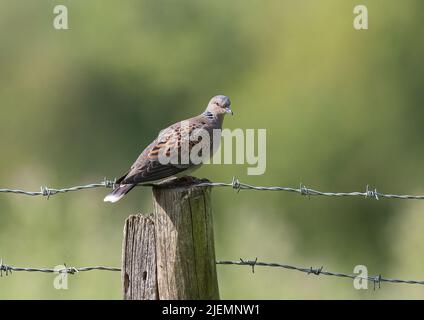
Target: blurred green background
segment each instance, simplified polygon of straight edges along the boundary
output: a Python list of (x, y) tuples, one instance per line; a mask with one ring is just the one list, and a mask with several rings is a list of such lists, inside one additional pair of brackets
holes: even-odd
[[(38, 190), (41, 185), (64, 187), (95, 182), (120, 176), (162, 127), (201, 112), (212, 95), (221, 93), (230, 96), (235, 116), (226, 118), (226, 128), (267, 128), (267, 172), (261, 176), (246, 176), (247, 165), (204, 166), (196, 175), (215, 181), (231, 181), (233, 174), (244, 182), (261, 185), (305, 186), (327, 191), (361, 191), (368, 184), (385, 193), (424, 194), (423, 148), (424, 82), (423, 1), (361, 1), (369, 10), (369, 30), (359, 32), (353, 28), (353, 8), (359, 1), (324, 0), (320, 1), (222, 1), (112, 1), (90, 0), (32, 1), (0, 0), (0, 134), (1, 138), (0, 187)], [(305, 266), (324, 266), (327, 270), (352, 273), (355, 265), (366, 264), (370, 275), (415, 279), (424, 279), (424, 202), (414, 201), (313, 197), (309, 200), (297, 194), (214, 189), (213, 200), (217, 259), (237, 261), (240, 257)], [(54, 196), (50, 200), (0, 193), (0, 257), (8, 264), (16, 266), (51, 267), (66, 262), (69, 266), (120, 265), (122, 231), (125, 218), (130, 214), (151, 211), (150, 189), (140, 187), (114, 206), (102, 202), (107, 190), (99, 189)], [(219, 286), (222, 299), (341, 299), (424, 298), (423, 286), (383, 284), (381, 290), (355, 290), (350, 280), (309, 275), (287, 270), (257, 267), (254, 275), (248, 267), (218, 266)], [(18, 273), (0, 279), (0, 299), (121, 299), (120, 273), (93, 271), (68, 277), (69, 290), (54, 290), (52, 274)], [(68, 9), (70, 30), (53, 29), (53, 6), (64, 3)]]

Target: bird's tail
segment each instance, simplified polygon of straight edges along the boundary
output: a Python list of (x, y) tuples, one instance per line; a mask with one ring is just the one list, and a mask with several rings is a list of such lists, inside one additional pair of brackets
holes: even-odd
[(107, 202), (114, 203), (118, 201), (126, 194), (136, 186), (136, 184), (122, 184), (118, 186), (113, 190), (113, 191), (104, 198), (104, 202)]

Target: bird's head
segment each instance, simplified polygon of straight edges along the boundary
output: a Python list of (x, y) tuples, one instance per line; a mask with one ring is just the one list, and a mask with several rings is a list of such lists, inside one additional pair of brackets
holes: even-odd
[(230, 107), (231, 103), (230, 99), (226, 96), (222, 95), (217, 95), (212, 98), (208, 104), (206, 111), (208, 111), (216, 115), (223, 115), (227, 113), (231, 113), (232, 116), (234, 114), (233, 113)]

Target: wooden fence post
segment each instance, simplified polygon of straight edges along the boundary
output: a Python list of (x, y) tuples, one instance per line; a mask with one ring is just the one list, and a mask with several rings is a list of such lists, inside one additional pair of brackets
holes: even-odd
[(122, 252), (122, 264), (121, 279), (123, 290), (123, 298), (126, 300), (154, 300), (158, 299), (156, 269), (156, 254), (154, 230), (154, 223), (151, 216), (144, 216), (142, 213), (137, 215), (132, 215), (126, 219), (124, 229)]
[(212, 216), (210, 196), (211, 192), (211, 187), (199, 187), (194, 184), (200, 182), (194, 178), (180, 178), (153, 188), (153, 212), (150, 216), (136, 215), (130, 216), (125, 222), (122, 258), (122, 278), (124, 299), (158, 299), (162, 300), (171, 299), (219, 299), (219, 294), (216, 270)]

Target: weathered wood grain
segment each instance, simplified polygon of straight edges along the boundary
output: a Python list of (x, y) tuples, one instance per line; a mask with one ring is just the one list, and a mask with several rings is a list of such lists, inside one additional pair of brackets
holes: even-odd
[(122, 265), (121, 278), (123, 290), (123, 296), (125, 300), (154, 300), (158, 299), (156, 268), (156, 250), (154, 232), (154, 223), (151, 216), (145, 216), (141, 214), (132, 215), (126, 219), (123, 238)]
[[(153, 187), (153, 213), (149, 218), (138, 215), (127, 219), (124, 235), (123, 254), (123, 278), (124, 298), (129, 299), (219, 299), (219, 294), (216, 269), (211, 201), (211, 187), (199, 187), (194, 184), (199, 181), (194, 178), (180, 178), (168, 183)], [(147, 272), (147, 277), (143, 277), (143, 272)]]

